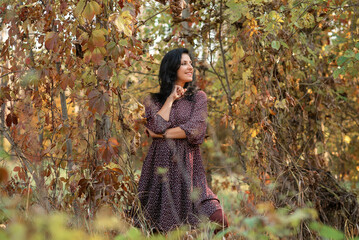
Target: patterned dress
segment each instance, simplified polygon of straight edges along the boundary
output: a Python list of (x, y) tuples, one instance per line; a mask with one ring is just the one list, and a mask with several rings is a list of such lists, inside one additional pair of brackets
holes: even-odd
[(167, 128), (179, 127), (185, 131), (187, 139), (172, 139), (154, 138), (144, 161), (138, 188), (140, 201), (145, 215), (157, 230), (164, 232), (168, 231), (183, 224), (197, 225), (200, 219), (203, 215), (208, 217), (217, 210), (221, 208), (218, 198), (207, 185), (205, 173), (200, 152), (199, 146), (204, 140), (206, 129), (207, 107), (207, 99), (206, 94), (202, 91), (198, 91), (195, 95), (192, 101), (182, 98), (175, 101), (172, 106), (168, 122), (156, 113), (161, 109), (161, 104), (153, 100), (150, 96), (145, 99), (145, 112), (147, 120), (146, 127), (157, 134), (163, 134)]

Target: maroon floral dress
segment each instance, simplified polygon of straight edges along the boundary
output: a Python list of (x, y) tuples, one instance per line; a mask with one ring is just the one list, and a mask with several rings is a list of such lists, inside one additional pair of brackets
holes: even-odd
[(221, 208), (218, 198), (207, 185), (205, 173), (200, 152), (199, 146), (204, 140), (206, 129), (207, 107), (207, 99), (206, 94), (202, 91), (198, 91), (195, 95), (192, 101), (182, 98), (175, 101), (172, 106), (168, 122), (156, 113), (161, 109), (161, 104), (147, 97), (145, 101), (145, 116), (147, 120), (146, 127), (157, 134), (163, 134), (167, 128), (179, 127), (185, 131), (187, 139), (172, 139), (154, 138), (144, 162), (138, 188), (140, 201), (145, 215), (151, 222), (153, 227), (162, 232), (166, 232), (182, 224), (189, 224), (193, 226), (197, 225), (202, 215), (209, 217), (212, 213)]

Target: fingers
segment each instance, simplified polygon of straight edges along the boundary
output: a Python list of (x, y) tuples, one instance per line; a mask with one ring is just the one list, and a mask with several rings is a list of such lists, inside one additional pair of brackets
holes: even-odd
[(187, 89), (185, 89), (182, 87), (178, 85), (175, 85), (173, 90), (171, 94), (171, 97), (174, 101), (182, 97), (185, 93)]
[(146, 129), (146, 133), (150, 134), (148, 136), (148, 137), (157, 138), (162, 138), (164, 137), (160, 134), (157, 134), (147, 128)]
[(177, 95), (180, 97), (183, 95), (184, 91), (184, 89), (182, 87), (178, 86), (176, 88)]
[(156, 134), (147, 128), (146, 129), (147, 133), (148, 131), (149, 136), (147, 137), (152, 137), (152, 138), (156, 136)]
[(175, 85), (175, 87), (174, 91), (176, 99), (180, 98), (184, 95), (185, 91), (186, 90), (182, 89), (184, 88), (178, 85)]

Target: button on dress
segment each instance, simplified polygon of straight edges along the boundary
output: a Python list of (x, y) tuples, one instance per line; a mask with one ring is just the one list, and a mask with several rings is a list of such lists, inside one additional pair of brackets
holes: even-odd
[(170, 114), (169, 121), (164, 120), (157, 112), (161, 109), (161, 104), (153, 99), (149, 96), (144, 100), (145, 110), (145, 116), (147, 120), (146, 127), (157, 134), (163, 134), (167, 128), (172, 128), (179, 127), (185, 131), (187, 139), (172, 139), (154, 138), (144, 161), (138, 187), (140, 203), (146, 218), (150, 220), (152, 227), (162, 232), (167, 232), (183, 224), (189, 224), (196, 227), (202, 216), (208, 217), (217, 210), (221, 208), (218, 198), (207, 185), (206, 178), (199, 146), (204, 140), (206, 129), (207, 107), (207, 99), (206, 94), (202, 91), (198, 91), (191, 101), (183, 97), (174, 102)]

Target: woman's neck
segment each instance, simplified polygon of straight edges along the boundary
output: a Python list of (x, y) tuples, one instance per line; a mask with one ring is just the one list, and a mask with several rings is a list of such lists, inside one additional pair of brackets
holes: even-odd
[(178, 86), (184, 87), (185, 83), (185, 82), (176, 81), (175, 84), (176, 85), (180, 85)]

